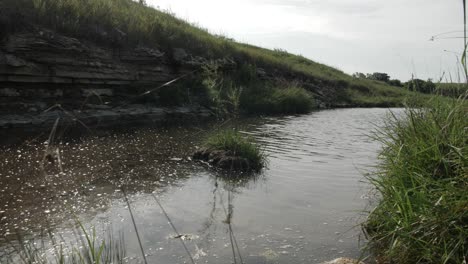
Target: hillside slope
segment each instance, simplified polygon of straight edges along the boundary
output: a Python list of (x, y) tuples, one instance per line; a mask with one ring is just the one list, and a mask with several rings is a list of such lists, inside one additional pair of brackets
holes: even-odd
[[(127, 0), (3, 0), (0, 4), (0, 101), (2, 113), (11, 109), (14, 103), (21, 105), (25, 111), (42, 107), (29, 105), (40, 98), (47, 107), (53, 102), (76, 107), (92, 95), (103, 96), (111, 104), (118, 104), (143, 92), (182, 76), (180, 81), (175, 82), (171, 91), (158, 91), (157, 95), (142, 101), (152, 101), (161, 105), (182, 105), (193, 100), (185, 94), (202, 94), (207, 76), (215, 72), (214, 83), (241, 92), (240, 106), (255, 104), (255, 94), (268, 94), (271, 89), (292, 86), (300, 86), (312, 94), (320, 107), (351, 106), (392, 106), (401, 104), (406, 91), (380, 82), (356, 79), (334, 68), (279, 50), (270, 50), (236, 42), (221, 36), (214, 36), (205, 30), (177, 18), (170, 14)], [(252, 114), (260, 107), (246, 107)], [(18, 111), (16, 105), (12, 111)]]

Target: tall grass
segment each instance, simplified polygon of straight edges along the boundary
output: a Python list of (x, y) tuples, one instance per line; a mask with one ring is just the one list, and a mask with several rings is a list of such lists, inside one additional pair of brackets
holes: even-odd
[(311, 93), (300, 87), (292, 85), (284, 88), (276, 87), (265, 89), (254, 90), (242, 97), (241, 104), (243, 108), (250, 114), (304, 114), (311, 111), (317, 107), (314, 98)]
[(376, 208), (370, 214), (365, 225), (365, 229), (370, 239), (370, 246), (379, 258), (390, 263), (466, 263), (468, 254), (468, 110), (466, 95), (457, 99), (435, 97), (421, 106), (408, 106), (402, 116), (390, 116), (385, 127), (376, 132), (376, 138), (384, 145), (380, 155), (380, 163), (377, 173), (368, 179), (375, 186), (379, 193), (380, 199)]
[(464, 94), (468, 91), (468, 88), (466, 84), (462, 83), (438, 83), (436, 93), (445, 96), (452, 97), (456, 98), (463, 95)]
[(116, 239), (110, 232), (106, 238), (99, 238), (96, 233), (95, 229), (88, 230), (78, 221), (79, 228), (76, 234), (76, 242), (68, 245), (63, 239), (57, 240), (56, 236), (49, 232), (46, 238), (42, 239), (25, 240), (18, 234), (18, 241), (10, 244), (13, 250), (14, 255), (10, 256), (5, 256), (1, 259), (2, 263), (11, 264), (121, 264), (126, 263), (126, 253), (123, 235)]
[[(468, 259), (468, 102), (467, 84), (457, 84), (456, 93), (463, 93), (457, 99), (437, 96), (425, 101), (419, 98), (407, 106), (402, 116), (390, 116), (384, 127), (376, 132), (375, 137), (383, 146), (380, 156), (380, 163), (376, 174), (369, 176), (369, 180), (376, 188), (380, 196), (377, 206), (370, 214), (364, 226), (370, 240), (369, 246), (383, 263), (454, 263), (467, 263)], [(463, 0), (464, 29), (464, 50), (461, 62), (465, 74), (467, 73), (466, 54), (468, 45), (466, 35), (466, 1)], [(449, 85), (439, 85), (439, 95), (446, 89), (453, 88)]]

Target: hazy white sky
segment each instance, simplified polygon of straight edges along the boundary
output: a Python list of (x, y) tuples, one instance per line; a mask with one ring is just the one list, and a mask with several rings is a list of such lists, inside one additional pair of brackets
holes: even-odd
[(411, 78), (412, 74), (423, 79), (432, 78), (437, 79), (445, 72), (451, 71), (453, 75), (457, 68), (456, 55), (445, 50), (459, 53), (463, 53), (463, 40), (459, 38), (428, 40), (433, 36), (443, 32), (459, 31), (440, 37), (463, 37), (462, 0), (286, 0), (174, 0), (147, 0), (148, 4), (173, 12), (179, 17), (203, 27), (216, 34), (222, 34), (240, 41), (268, 48), (280, 48), (296, 54), (300, 54), (314, 60), (340, 69), (348, 73), (359, 72), (386, 72), (393, 77), (405, 81)]

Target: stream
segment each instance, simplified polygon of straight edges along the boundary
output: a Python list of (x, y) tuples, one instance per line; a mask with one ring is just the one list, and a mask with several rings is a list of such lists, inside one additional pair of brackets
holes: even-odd
[[(58, 130), (53, 144), (46, 144), (47, 134), (20, 144), (3, 146), (0, 156), (0, 264), (16, 257), (11, 246), (18, 242), (18, 233), (24, 239), (40, 239), (46, 229), (67, 244), (77, 240), (77, 220), (87, 228), (95, 227), (97, 235), (104, 238), (111, 234), (125, 245), (128, 263), (143, 263), (141, 252), (124, 195), (128, 198), (148, 263), (191, 263), (178, 237), (169, 223), (169, 219), (178, 230), (196, 263), (319, 263), (340, 257), (358, 258), (366, 241), (359, 227), (370, 207), (371, 190), (364, 177), (377, 163), (377, 155), (380, 145), (369, 137), (372, 131), (381, 124), (390, 110), (377, 108), (363, 109), (356, 108), (317, 111), (307, 115), (279, 117), (248, 118), (226, 126), (236, 126), (245, 134), (255, 138), (263, 146), (268, 158), (268, 166), (259, 173), (247, 175), (220, 171), (191, 159), (191, 154), (200, 146), (203, 138), (216, 128), (215, 124), (113, 130), (100, 135), (60, 140), (61, 134)], [(45, 149), (59, 153), (60, 160), (51, 160), (43, 154)], [(166, 211), (168, 219), (159, 206), (158, 201)], [(401, 109), (391, 109), (398, 113)]]

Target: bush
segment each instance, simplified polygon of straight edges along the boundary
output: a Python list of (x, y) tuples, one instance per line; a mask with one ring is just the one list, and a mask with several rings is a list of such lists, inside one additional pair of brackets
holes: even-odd
[(468, 246), (468, 177), (467, 147), (468, 135), (468, 126), (467, 105), (465, 99), (454, 100), (445, 98), (435, 97), (423, 107), (408, 107), (402, 117), (390, 116), (385, 127), (376, 133), (376, 137), (384, 145), (380, 155), (381, 162), (375, 175), (370, 176), (370, 181), (379, 192), (380, 200), (377, 206), (370, 214), (365, 225), (370, 241), (370, 246), (384, 262), (397, 263), (465, 263)]
[(246, 63), (242, 64), (241, 65), (236, 72), (235, 75), (234, 79), (235, 79), (237, 83), (244, 86), (249, 85), (257, 81), (257, 70), (255, 66), (251, 64), (244, 64)]
[(250, 93), (246, 93), (241, 100), (241, 107), (251, 114), (303, 114), (312, 111), (315, 107), (315, 101), (311, 94), (304, 89), (299, 87), (291, 86), (286, 88), (262, 88), (252, 89)]
[(415, 91), (423, 93), (428, 93), (426, 94), (434, 93), (436, 89), (436, 85), (430, 80), (426, 81), (419, 79), (415, 79), (408, 81), (405, 85), (406, 89), (410, 90), (411, 91)]
[(438, 83), (437, 86), (437, 94), (445, 96), (453, 97), (457, 98), (462, 95), (468, 92), (468, 85), (465, 83)]
[(243, 86), (237, 86), (233, 81), (228, 78), (225, 81), (225, 76), (216, 73), (215, 75), (210, 76), (206, 76), (202, 82), (206, 94), (209, 100), (209, 107), (217, 118), (222, 119), (229, 117), (236, 117), (239, 115), (240, 107), (240, 100), (243, 90)]
[(400, 80), (396, 79), (391, 79), (393, 80), (389, 80), (387, 83), (390, 85), (398, 87), (402, 87), (404, 86), (402, 82)]

